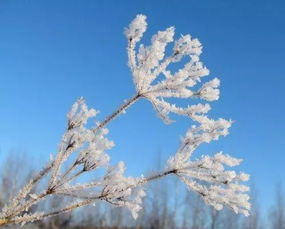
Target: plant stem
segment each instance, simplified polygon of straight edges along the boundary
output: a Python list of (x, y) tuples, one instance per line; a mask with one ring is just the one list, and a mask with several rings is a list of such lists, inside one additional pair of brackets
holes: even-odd
[(131, 105), (137, 101), (142, 95), (138, 94), (137, 94), (131, 98), (124, 103), (115, 111), (104, 119), (97, 127), (93, 129), (93, 132), (97, 132), (100, 129), (104, 127), (111, 121), (124, 111)]
[(174, 174), (178, 172), (177, 171), (176, 169), (170, 169), (172, 170), (167, 170), (163, 172), (158, 173), (143, 179), (137, 184), (142, 185), (143, 185), (151, 181), (161, 178), (170, 174)]
[(53, 193), (49, 193), (45, 191), (43, 192), (37, 196), (38, 197), (34, 199), (32, 198), (31, 198), (25, 203), (17, 209), (18, 208), (15, 208), (13, 213), (9, 216), (7, 217), (11, 217), (16, 216), (27, 209), (28, 209), (33, 205), (47, 196), (52, 194)]

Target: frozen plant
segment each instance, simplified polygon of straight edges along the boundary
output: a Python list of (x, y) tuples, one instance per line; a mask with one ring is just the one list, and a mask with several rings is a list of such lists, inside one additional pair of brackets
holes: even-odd
[[(99, 200), (105, 201), (115, 206), (128, 208), (135, 219), (138, 215), (144, 195), (145, 197), (144, 185), (149, 182), (171, 174), (177, 176), (192, 191), (196, 192), (208, 204), (219, 210), (225, 206), (237, 213), (249, 214), (250, 206), (247, 186), (242, 183), (248, 180), (249, 176), (243, 173), (237, 173), (226, 168), (237, 166), (242, 161), (220, 152), (212, 156), (205, 156), (200, 159), (191, 160), (192, 153), (200, 144), (218, 140), (220, 136), (226, 136), (232, 122), (224, 119), (213, 120), (206, 115), (211, 108), (208, 103), (197, 103), (193, 105), (195, 101), (211, 101), (219, 99), (219, 91), (218, 87), (220, 82), (217, 78), (202, 83), (204, 77), (208, 75), (209, 71), (202, 63), (199, 57), (202, 52), (202, 46), (200, 42), (189, 35), (183, 35), (178, 40), (174, 39), (174, 27), (171, 27), (152, 36), (150, 47), (142, 44), (137, 47), (147, 27), (146, 16), (138, 14), (125, 31), (128, 42), (128, 61), (136, 90), (136, 94), (120, 106), (116, 111), (89, 129), (86, 125), (89, 120), (95, 118), (98, 111), (88, 108), (85, 101), (81, 98), (75, 102), (67, 116), (67, 127), (59, 145), (58, 151), (55, 158), (50, 160), (47, 165), (24, 186), (20, 192), (3, 207), (0, 217), (0, 225), (19, 223), (23, 224), (71, 211), (76, 208), (92, 204)], [(159, 117), (166, 123), (171, 123), (170, 113), (187, 116), (192, 120), (194, 125), (188, 130), (177, 152), (169, 159), (165, 170), (148, 177), (128, 177), (124, 176), (125, 166), (124, 162), (120, 162), (115, 166), (110, 165), (107, 151), (113, 147), (114, 143), (106, 137), (108, 133), (107, 124), (141, 98), (144, 98), (151, 102)], [(74, 201), (59, 209), (48, 212), (31, 212), (31, 207), (51, 196), (67, 196)], [(81, 175), (99, 169), (105, 171), (88, 183), (75, 183)], [(169, 102), (169, 98), (184, 99), (191, 99), (192, 105), (185, 107), (181, 107)], [(183, 67), (175, 72), (169, 70), (169, 65), (182, 61), (187, 60)], [(46, 176), (49, 181), (42, 191), (35, 191), (34, 187)], [(167, 47), (169, 48), (172, 43), (172, 52), (170, 56), (165, 55)], [(63, 166), (68, 162), (69, 167)]]

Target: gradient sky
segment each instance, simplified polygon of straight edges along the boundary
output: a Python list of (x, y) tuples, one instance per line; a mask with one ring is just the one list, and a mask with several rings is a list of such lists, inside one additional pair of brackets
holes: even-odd
[[(188, 33), (200, 40), (204, 46), (202, 60), (212, 73), (210, 77), (219, 77), (222, 83), (220, 100), (212, 104), (211, 117), (222, 117), (236, 120), (230, 135), (216, 142), (202, 146), (195, 155), (210, 154), (220, 151), (245, 159), (239, 169), (250, 173), (259, 193), (259, 198), (264, 207), (270, 206), (273, 199), (275, 184), (280, 181), (285, 185), (285, 141), (284, 137), (285, 125), (284, 119), (285, 79), (285, 2), (276, 0), (202, 0), (127, 1), (63, 0), (0, 0), (0, 7), (0, 131), (0, 156), (12, 152), (25, 152), (34, 164), (40, 167), (48, 158), (51, 152), (55, 152), (66, 123), (66, 114), (74, 101), (81, 96), (85, 97), (89, 106), (101, 111), (99, 121), (111, 112), (126, 99), (135, 93), (127, 63), (126, 42), (123, 31), (137, 13), (147, 14), (149, 27), (144, 40), (148, 41), (153, 33), (175, 24), (177, 36)], [(165, 125), (157, 117), (150, 103), (142, 99), (125, 113), (109, 125), (110, 132), (109, 137), (115, 141), (116, 147), (110, 152), (113, 163), (123, 159), (127, 163), (128, 174), (139, 175), (153, 167), (157, 152), (161, 152), (164, 160), (179, 147), (179, 139), (191, 124), (189, 120), (175, 116), (176, 122), (170, 125)]]

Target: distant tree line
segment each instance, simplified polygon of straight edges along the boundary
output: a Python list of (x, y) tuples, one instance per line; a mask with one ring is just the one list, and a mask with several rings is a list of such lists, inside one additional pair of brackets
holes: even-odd
[[(116, 208), (102, 202), (98, 202), (95, 206), (89, 206), (70, 213), (61, 215), (47, 219), (43, 221), (27, 224), (23, 228), (38, 229), (38, 228), (55, 229), (63, 229), (67, 228), (76, 229), (120, 229), (124, 228), (137, 229), (172, 229), (176, 228), (183, 229), (285, 229), (285, 211), (284, 194), (281, 184), (276, 186), (275, 200), (270, 209), (266, 212), (261, 212), (258, 197), (258, 192), (254, 186), (251, 187), (251, 195), (252, 211), (249, 217), (238, 215), (227, 209), (220, 211), (216, 211), (212, 207), (208, 206), (193, 192), (185, 191), (185, 187), (174, 179), (162, 179), (158, 182), (151, 183), (147, 188), (148, 194), (144, 200), (144, 206), (142, 212), (137, 220), (134, 220), (126, 209)], [(2, 208), (9, 198), (14, 195), (21, 186), (33, 173), (32, 169), (28, 167), (23, 156), (21, 161), (17, 155), (17, 159), (10, 157), (2, 162), (1, 168), (0, 187), (0, 202)], [(37, 206), (38, 210), (45, 208), (58, 208), (63, 202), (69, 200), (55, 197), (48, 200), (43, 204)], [(21, 228), (19, 225), (11, 225), (4, 228)], [(155, 166), (157, 168), (160, 163)]]

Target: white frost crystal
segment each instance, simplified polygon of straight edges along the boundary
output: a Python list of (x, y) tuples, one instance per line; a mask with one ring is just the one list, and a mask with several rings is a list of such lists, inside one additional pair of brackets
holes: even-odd
[(105, 195), (104, 199), (111, 203), (115, 205), (115, 206), (126, 207), (131, 211), (133, 218), (137, 218), (139, 210), (141, 209), (142, 202), (142, 198), (146, 195), (142, 188), (138, 186), (139, 178), (128, 177), (124, 176), (125, 169), (125, 165), (121, 160), (116, 167), (112, 167), (108, 170), (107, 174), (104, 179), (105, 181), (105, 186), (103, 190), (103, 195)]

